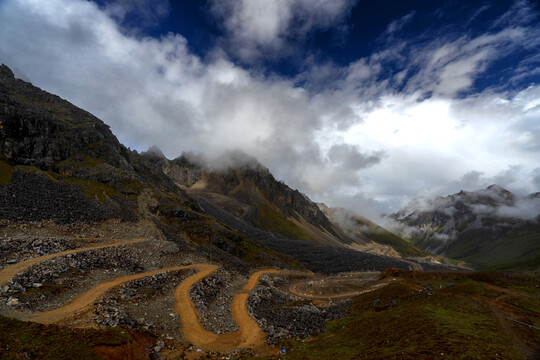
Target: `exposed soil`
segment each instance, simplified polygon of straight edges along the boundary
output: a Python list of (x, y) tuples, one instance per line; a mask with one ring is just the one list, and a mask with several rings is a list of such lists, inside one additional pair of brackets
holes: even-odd
[(261, 274), (266, 273), (278, 273), (278, 270), (265, 270), (259, 271), (252, 275), (240, 293), (235, 296), (232, 307), (232, 316), (240, 330), (237, 331), (219, 335), (206, 330), (199, 321), (196, 307), (191, 300), (190, 293), (191, 287), (197, 282), (210, 275), (218, 269), (217, 265), (201, 264), (195, 265), (199, 272), (184, 281), (175, 291), (175, 311), (179, 314), (183, 327), (185, 340), (207, 351), (231, 351), (239, 349), (250, 348), (255, 352), (260, 354), (264, 353), (268, 354), (276, 352), (267, 346), (264, 334), (256, 322), (249, 314), (246, 308), (247, 301), (250, 291), (255, 287)]
[(380, 272), (363, 272), (359, 273), (351, 273), (338, 276), (324, 277), (314, 276), (310, 279), (294, 281), (283, 288), (297, 296), (311, 299), (326, 300), (333, 299), (334, 301), (339, 299), (344, 300), (375, 289), (385, 284), (378, 283), (377, 278)]
[(114, 246), (138, 243), (147, 240), (140, 238), (121, 242), (114, 240), (111, 243), (76, 249), (61, 252), (30, 259), (21, 262), (8, 267), (4, 269), (0, 270), (0, 285), (4, 285), (8, 280), (16, 276), (17, 274), (22, 272), (31, 266), (49, 259), (70, 254), (110, 247)]
[[(205, 264), (193, 264), (165, 268), (113, 278), (101, 283), (73, 299), (59, 308), (48, 311), (29, 313), (11, 310), (6, 315), (22, 320), (28, 320), (39, 323), (46, 324), (59, 323), (68, 318), (74, 319), (83, 317), (97, 300), (110, 290), (124, 283), (166, 272), (171, 272), (191, 269), (199, 271), (182, 282), (175, 291), (174, 309), (180, 317), (185, 339), (194, 345), (208, 351), (231, 351), (239, 349), (249, 348), (258, 353), (270, 354), (275, 351), (266, 344), (264, 334), (255, 321), (249, 314), (246, 308), (249, 293), (256, 285), (261, 274), (280, 272), (276, 270), (262, 270), (255, 273), (249, 278), (247, 283), (235, 297), (232, 303), (232, 317), (238, 327), (237, 331), (221, 335), (215, 334), (204, 328), (199, 319), (199, 315), (190, 295), (190, 291), (193, 285), (213, 273), (219, 268), (215, 265)], [(25, 260), (4, 269), (0, 272), (2, 283), (6, 283), (15, 276), (32, 266), (51, 259), (81, 252), (128, 244), (136, 244), (144, 241), (144, 239), (135, 239), (127, 241), (113, 241), (108, 244), (102, 244), (89, 247), (74, 249)], [(125, 349), (120, 352), (127, 356), (137, 358), (131, 345), (127, 344)], [(100, 349), (105, 353), (111, 349)]]

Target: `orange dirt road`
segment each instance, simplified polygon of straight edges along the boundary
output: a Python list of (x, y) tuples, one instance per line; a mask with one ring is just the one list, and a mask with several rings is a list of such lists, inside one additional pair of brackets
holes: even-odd
[[(190, 291), (193, 285), (211, 274), (219, 268), (215, 265), (205, 264), (194, 264), (160, 269), (143, 273), (125, 276), (109, 280), (98, 285), (75, 298), (60, 308), (50, 311), (31, 313), (12, 311), (3, 315), (23, 320), (47, 324), (57, 323), (70, 316), (86, 311), (102, 295), (114, 287), (126, 282), (148, 276), (168, 271), (175, 271), (192, 269), (198, 272), (183, 281), (174, 292), (175, 300), (174, 309), (179, 315), (185, 340), (204, 350), (225, 351), (248, 348), (259, 354), (273, 354), (277, 352), (265, 342), (266, 336), (247, 310), (247, 303), (249, 296), (249, 292), (255, 288), (261, 275), (267, 273), (277, 273), (281, 271), (272, 269), (258, 271), (249, 278), (247, 283), (233, 299), (232, 308), (232, 317), (240, 330), (222, 335), (215, 334), (205, 329), (198, 319), (198, 311), (191, 300)], [(45, 260), (64, 255), (107, 247), (134, 243), (143, 241), (145, 239), (137, 239), (132, 241), (115, 243), (71, 250), (27, 260), (0, 271), (0, 278), (3, 284), (17, 274), (35, 264)]]
[(204, 328), (199, 321), (197, 316), (198, 312), (190, 297), (190, 290), (193, 284), (214, 272), (218, 267), (214, 265), (201, 264), (197, 265), (200, 271), (197, 274), (193, 275), (180, 284), (175, 291), (175, 310), (180, 316), (180, 320), (183, 327), (183, 335), (186, 341), (204, 350), (223, 351), (230, 351), (245, 348), (249, 348), (258, 354), (274, 354), (276, 350), (268, 346), (265, 339), (265, 335), (254, 319), (249, 314), (246, 306), (250, 291), (254, 289), (261, 275), (265, 273), (279, 273), (279, 270), (270, 269), (258, 271), (251, 276), (245, 286), (234, 298), (232, 306), (232, 316), (239, 329), (234, 332), (219, 335), (211, 332)]
[(75, 253), (98, 249), (129, 244), (137, 243), (147, 240), (142, 238), (130, 240), (129, 241), (121, 242), (115, 241), (109, 244), (99, 245), (90, 247), (74, 249), (70, 250), (39, 257), (29, 259), (8, 267), (0, 270), (0, 286), (4, 285), (7, 281), (28, 268), (33, 265), (43, 261), (57, 257)]
[(191, 269), (197, 266), (193, 265), (186, 265), (155, 270), (143, 273), (125, 276), (109, 280), (98, 285), (77, 297), (62, 307), (54, 310), (49, 311), (32, 313), (14, 312), (9, 315), (18, 319), (36, 322), (46, 324), (56, 323), (67, 317), (76, 313), (76, 312), (83, 311), (90, 306), (101, 296), (106, 292), (114, 287), (126, 282), (168, 271), (175, 271)]
[[(183, 281), (176, 289), (174, 295), (175, 299), (174, 310), (179, 314), (179, 318), (183, 327), (183, 335), (185, 340), (204, 350), (225, 351), (232, 351), (237, 349), (250, 348), (256, 353), (269, 355), (277, 352), (267, 344), (265, 334), (248, 312), (247, 307), (249, 292), (253, 290), (257, 284), (261, 275), (267, 273), (280, 273), (279, 270), (271, 269), (259, 271), (250, 276), (247, 283), (233, 299), (232, 308), (232, 317), (239, 329), (235, 332), (219, 335), (205, 329), (198, 319), (198, 311), (191, 300), (190, 291), (193, 285), (211, 274), (218, 269), (218, 266), (209, 264), (195, 264), (166, 268), (117, 278), (106, 281), (98, 285), (75, 298), (60, 308), (50, 311), (31, 313), (12, 311), (3, 315), (23, 320), (46, 324), (57, 323), (64, 319), (77, 313), (86, 311), (102, 295), (114, 287), (126, 282), (168, 271), (175, 271), (192, 269), (198, 272)], [(141, 242), (146, 239), (134, 239), (129, 241), (106, 244), (70, 250), (26, 260), (6, 268), (0, 271), (0, 285), (4, 284), (10, 279), (33, 265), (46, 260), (65, 255), (108, 247), (130, 244)]]

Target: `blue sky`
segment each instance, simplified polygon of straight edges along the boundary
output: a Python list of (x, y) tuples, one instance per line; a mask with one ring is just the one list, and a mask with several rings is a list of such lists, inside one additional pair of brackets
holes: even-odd
[(415, 197), (441, 195), (484, 187), (494, 182), (522, 194), (540, 191), (540, 12), (538, 2), (526, 0), (507, 1), (227, 0), (184, 1), (152, 0), (47, 0), (3, 0), (0, 4), (0, 61), (11, 67), (21, 77), (80, 106), (104, 120), (124, 144), (140, 151), (157, 144), (170, 159), (187, 150), (213, 157), (236, 148), (260, 159), (277, 177), (318, 201), (353, 209), (374, 219), (379, 213), (394, 211)]

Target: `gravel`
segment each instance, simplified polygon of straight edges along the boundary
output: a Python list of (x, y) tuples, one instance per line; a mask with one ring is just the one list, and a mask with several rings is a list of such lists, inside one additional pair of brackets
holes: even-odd
[(211, 276), (195, 284), (191, 290), (191, 298), (199, 312), (201, 321), (206, 328), (217, 334), (221, 334), (238, 330), (238, 328), (234, 322), (231, 315), (231, 308), (233, 299), (238, 290), (242, 288), (245, 283), (245, 278), (241, 276), (235, 276), (224, 269), (220, 269)]
[(76, 248), (78, 244), (72, 240), (64, 239), (66, 238), (46, 237), (40, 237), (20, 235), (21, 236), (9, 237), (5, 236), (0, 239), (0, 268), (2, 268), (20, 262), (29, 258), (37, 257), (68, 250)]
[(321, 333), (326, 330), (326, 323), (331, 320), (339, 319), (347, 315), (348, 302), (343, 303), (330, 307), (320, 307), (308, 304), (300, 306), (289, 306), (292, 302), (305, 299), (291, 295), (283, 291), (276, 286), (279, 280), (274, 280), (272, 276), (268, 275), (263, 275), (260, 280), (259, 283), (252, 293), (248, 301), (248, 310), (267, 335), (268, 341), (275, 344), (284, 339), (291, 338), (304, 338), (313, 336)]
[(15, 221), (37, 221), (51, 219), (60, 224), (83, 222), (98, 222), (113, 218), (128, 220), (136, 220), (131, 211), (119, 207), (112, 203), (108, 207), (98, 201), (88, 197), (76, 186), (54, 181), (43, 175), (37, 173), (14, 170), (11, 185), (0, 185), (0, 218)]
[[(132, 250), (124, 246), (119, 246), (86, 251), (46, 260), (32, 266), (8, 281), (0, 290), (0, 304), (4, 303), (9, 306), (23, 310), (33, 310), (47, 308), (56, 304), (55, 297), (59, 296), (64, 299), (74, 290), (73, 285), (79, 291), (83, 290), (87, 272), (92, 274), (98, 270), (104, 272), (122, 270), (134, 273), (143, 271), (144, 267)], [(27, 291), (40, 288), (45, 287), (53, 290), (43, 293), (40, 297), (24, 295)], [(11, 297), (20, 298), (18, 302), (9, 301)]]

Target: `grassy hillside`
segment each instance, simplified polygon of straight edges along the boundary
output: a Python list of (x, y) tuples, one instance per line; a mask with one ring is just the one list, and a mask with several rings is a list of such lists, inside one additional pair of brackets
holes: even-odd
[(367, 238), (379, 244), (391, 246), (404, 257), (420, 257), (429, 255), (430, 253), (417, 247), (400, 237), (389, 231), (366, 219), (357, 219), (355, 220), (364, 226), (362, 232)]
[(304, 240), (313, 240), (313, 238), (304, 230), (295, 224), (274, 207), (268, 204), (256, 204), (256, 222), (258, 227), (266, 231), (272, 232), (286, 237), (291, 239)]
[(462, 258), (463, 260), (472, 264), (480, 268), (494, 268), (503, 269), (507, 268), (524, 269), (535, 269), (540, 267), (540, 224), (528, 223), (514, 230), (502, 237), (486, 245), (474, 255)]
[(131, 336), (127, 331), (117, 327), (100, 330), (90, 329), (70, 329), (53, 325), (44, 325), (28, 322), (24, 322), (0, 316), (0, 359), (31, 359), (56, 360), (67, 359), (94, 360), (105, 359), (96, 353), (93, 348), (97, 346), (108, 346), (119, 347), (133, 340)]
[(10, 184), (12, 180), (12, 166), (9, 164), (0, 156), (0, 185), (3, 185)]
[(540, 354), (540, 332), (508, 320), (508, 316), (540, 328), (540, 290), (537, 286), (540, 272), (487, 272), (471, 274), (463, 273), (456, 277), (427, 273), (413, 273), (411, 278), (388, 285), (373, 292), (353, 298), (350, 316), (328, 323), (327, 332), (316, 337), (302, 341), (293, 340), (280, 344), (288, 351), (284, 359), (304, 360), (313, 359), (450, 359), (528, 359)]

